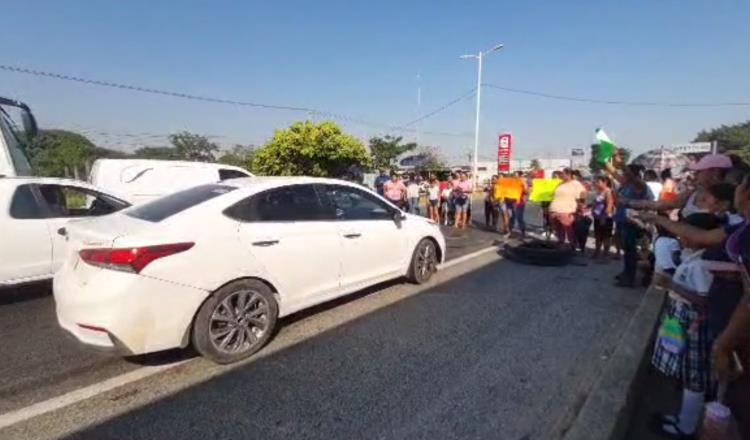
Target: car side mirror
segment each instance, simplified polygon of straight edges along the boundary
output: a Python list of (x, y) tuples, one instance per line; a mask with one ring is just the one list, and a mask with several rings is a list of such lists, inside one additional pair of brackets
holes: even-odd
[(400, 226), (401, 222), (406, 218), (404, 214), (401, 210), (397, 209), (396, 209), (392, 211), (392, 216), (393, 220), (396, 224)]

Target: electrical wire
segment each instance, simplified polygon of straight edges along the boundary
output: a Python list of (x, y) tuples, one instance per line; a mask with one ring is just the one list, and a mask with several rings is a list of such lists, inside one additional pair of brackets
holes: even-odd
[(750, 102), (711, 102), (705, 103), (677, 102), (639, 101), (634, 101), (607, 99), (597, 99), (585, 97), (579, 97), (560, 95), (528, 90), (514, 88), (485, 83), (481, 86), (489, 88), (496, 89), (512, 93), (534, 96), (551, 99), (586, 103), (610, 105), (633, 106), (670, 107), (717, 107), (750, 106)]
[[(312, 115), (335, 119), (382, 130), (410, 132), (416, 131), (405, 126), (395, 126), (377, 123), (346, 115), (317, 109), (309, 107), (267, 104), (248, 101), (210, 97), (181, 92), (158, 89), (107, 81), (98, 80), (58, 73), (9, 65), (0, 64), (0, 70), (29, 75), (56, 79), (84, 84), (165, 96), (198, 101), (274, 110), (304, 112)], [(446, 136), (465, 137), (471, 135), (466, 133), (452, 133), (444, 132), (424, 131), (421, 133)]]
[(470, 97), (474, 96), (476, 92), (476, 87), (471, 89), (462, 95), (446, 103), (432, 111), (425, 114), (415, 119), (404, 124), (399, 127), (408, 127), (418, 123), (441, 112), (462, 101)]

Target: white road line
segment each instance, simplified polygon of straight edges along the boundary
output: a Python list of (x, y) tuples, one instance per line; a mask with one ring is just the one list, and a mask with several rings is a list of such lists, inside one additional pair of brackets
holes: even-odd
[[(84, 387), (50, 399), (36, 403), (20, 409), (0, 414), (0, 430), (50, 412), (69, 406), (131, 383), (168, 370), (191, 361), (191, 358), (171, 364), (142, 367), (124, 374), (107, 379), (101, 382)], [(449, 268), (498, 249), (496, 246), (491, 246), (451, 260), (439, 265), (439, 269), (445, 269)]]
[(67, 393), (23, 408), (0, 415), (0, 429), (5, 428), (32, 418), (79, 402), (109, 391), (127, 384), (133, 382), (137, 381), (178, 366), (190, 360), (184, 360), (178, 362), (166, 365), (142, 367), (132, 371)]
[(482, 255), (488, 253), (495, 251), (496, 252), (499, 248), (496, 246), (488, 246), (490, 247), (483, 248), (479, 250), (448, 261), (438, 266), (438, 269), (446, 269), (451, 267), (462, 263)]

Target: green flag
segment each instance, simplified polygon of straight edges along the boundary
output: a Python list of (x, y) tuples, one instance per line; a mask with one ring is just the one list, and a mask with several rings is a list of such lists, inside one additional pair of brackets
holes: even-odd
[(603, 129), (599, 128), (595, 131), (595, 135), (598, 146), (595, 157), (597, 162), (602, 165), (609, 161), (614, 155), (617, 149), (617, 148), (604, 131)]

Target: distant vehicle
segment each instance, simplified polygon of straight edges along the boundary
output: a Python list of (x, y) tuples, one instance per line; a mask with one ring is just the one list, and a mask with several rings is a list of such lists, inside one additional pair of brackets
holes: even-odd
[(132, 204), (138, 204), (191, 187), (208, 183), (214, 183), (229, 179), (248, 177), (253, 175), (240, 167), (215, 163), (146, 159), (98, 159), (93, 163), (88, 180), (94, 185), (103, 189), (119, 195)]
[(129, 206), (126, 202), (107, 194), (84, 182), (66, 179), (22, 177), (0, 177), (0, 230), (2, 234), (0, 241), (0, 287), (14, 285), (51, 278), (53, 274), (62, 263), (65, 252), (65, 240), (55, 232), (73, 219), (109, 214)]
[(135, 355), (192, 344), (200, 354), (218, 363), (231, 363), (258, 351), (272, 335), (280, 317), (389, 279), (405, 276), (415, 283), (426, 283), (445, 256), (446, 244), (438, 225), (425, 218), (409, 215), (362, 186), (341, 180), (297, 177), (258, 177), (197, 186), (100, 219), (71, 224), (61, 231), (69, 242), (69, 254), (63, 266), (54, 277), (53, 288), (59, 324), (83, 343)]
[(26, 152), (27, 145), (37, 133), (36, 121), (28, 106), (24, 103), (0, 97), (0, 176), (30, 176), (32, 172)]

